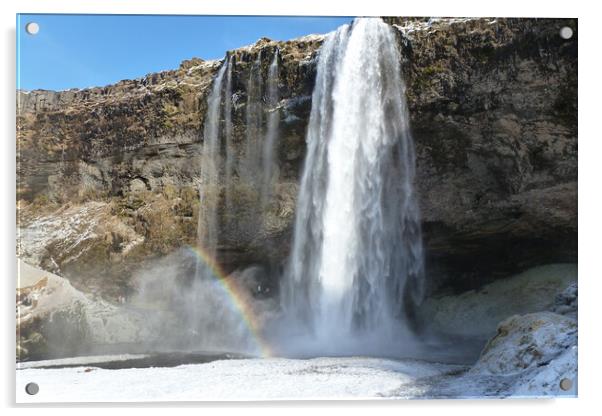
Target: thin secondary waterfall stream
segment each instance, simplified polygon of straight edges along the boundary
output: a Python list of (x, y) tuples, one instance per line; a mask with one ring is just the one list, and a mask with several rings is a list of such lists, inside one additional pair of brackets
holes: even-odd
[(219, 173), (221, 160), (220, 153), (220, 116), (223, 78), (229, 65), (223, 64), (220, 68), (207, 101), (208, 107), (203, 135), (203, 145), (201, 161), (201, 178), (199, 186), (199, 201), (202, 208), (199, 213), (197, 238), (200, 245), (214, 256), (217, 248), (217, 211), (219, 203)]
[(249, 77), (247, 83), (246, 124), (246, 143), (244, 175), (246, 181), (248, 181), (252, 189), (259, 191), (261, 177), (260, 168), (261, 160), (260, 139), (262, 128), (264, 107), (262, 98), (263, 90), (263, 81), (261, 67), (261, 63), (262, 55), (260, 51), (249, 72)]
[(307, 327), (320, 343), (335, 352), (349, 344), (350, 340), (368, 334), (391, 336), (404, 328), (404, 302), (409, 298), (419, 303), (423, 290), (423, 259), (419, 215), (414, 188), (414, 150), (409, 128), (404, 82), (401, 77), (400, 56), (392, 30), (381, 19), (358, 19), (328, 36), (320, 52), (307, 137), (307, 152), (298, 201), (293, 246), (283, 292), (283, 309), (300, 326)]
[[(226, 152), (225, 169), (225, 183), (229, 185), (232, 183), (234, 165), (235, 163), (235, 151), (232, 140), (232, 76), (233, 56), (231, 55), (227, 57), (226, 83), (224, 101), (224, 127)], [(231, 212), (232, 206), (231, 186), (226, 186), (225, 191), (225, 205), (227, 212)]]
[(269, 200), (273, 178), (275, 162), (274, 154), (276, 141), (278, 133), (279, 116), (278, 99), (279, 101), (278, 88), (278, 82), (279, 78), (278, 67), (278, 50), (275, 50), (268, 72), (267, 89), (268, 118), (267, 121), (267, 129), (263, 145), (262, 160), (263, 173), (262, 178), (261, 201), (262, 208), (266, 205)]
[[(223, 206), (220, 202), (222, 188), (226, 188), (226, 207), (229, 202), (228, 190), (231, 184), (233, 159), (231, 115), (232, 57), (227, 57), (214, 79), (212, 88), (207, 100), (208, 109), (203, 135), (203, 144), (201, 162), (201, 178), (199, 188), (199, 201), (200, 207), (197, 234), (197, 246), (194, 251), (196, 258), (196, 272), (190, 288), (191, 295), (185, 295), (183, 301), (191, 302), (188, 307), (192, 310), (189, 327), (192, 335), (190, 342), (198, 349), (238, 351), (256, 351), (260, 349), (253, 337), (252, 329), (241, 319), (239, 303), (243, 303), (244, 295), (239, 296), (225, 274), (221, 271), (217, 259), (219, 226), (220, 224), (218, 210)], [(220, 174), (223, 159), (221, 155), (222, 136), (225, 136), (226, 151), (225, 166), (225, 180)], [(225, 126), (221, 130), (222, 110), (224, 114)]]
[[(264, 101), (260, 51), (251, 66), (247, 86), (246, 125), (246, 151), (242, 160), (236, 157), (232, 127), (233, 99), (233, 76), (234, 56), (227, 55), (215, 76), (207, 101), (207, 113), (204, 125), (199, 188), (199, 214), (197, 230), (196, 267), (192, 288), (190, 328), (193, 342), (197, 347), (248, 351), (265, 351), (266, 347), (259, 342), (255, 330), (244, 321), (245, 314), (250, 315), (245, 293), (232, 279), (221, 271), (218, 261), (218, 247), (220, 228), (226, 222), (235, 220), (231, 214), (235, 208), (232, 201), (232, 193), (236, 182), (234, 178), (235, 173), (256, 193), (256, 208), (258, 213), (269, 201), (275, 168), (274, 151), (277, 139), (279, 119), (278, 96), (278, 53), (276, 49), (267, 73), (267, 96)], [(269, 112), (263, 136), (264, 112)], [(257, 223), (261, 226), (261, 216), (257, 215)]]

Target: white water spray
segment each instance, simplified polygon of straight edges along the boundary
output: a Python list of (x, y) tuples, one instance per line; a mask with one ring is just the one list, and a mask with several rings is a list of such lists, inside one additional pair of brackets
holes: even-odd
[(382, 19), (356, 19), (351, 26), (345, 25), (327, 38), (320, 52), (307, 137), (307, 153), (298, 202), (293, 245), (287, 274), (283, 286), (283, 309), (299, 326), (310, 330), (317, 341), (331, 352), (343, 350), (353, 340), (365, 338), (393, 337), (396, 332), (404, 332), (404, 303), (408, 293), (418, 303), (423, 295), (423, 258), (419, 216), (413, 184), (415, 160), (400, 65), (401, 59), (394, 32)]

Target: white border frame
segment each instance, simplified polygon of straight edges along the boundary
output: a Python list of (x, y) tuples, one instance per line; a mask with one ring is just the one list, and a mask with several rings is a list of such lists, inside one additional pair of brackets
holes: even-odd
[[(1, 75), (3, 96), (1, 100), (2, 142), (1, 184), (4, 227), (1, 240), (3, 247), (0, 253), (4, 267), (2, 292), (4, 308), (2, 354), (6, 371), (1, 380), (4, 406), (14, 407), (14, 293), (16, 273), (15, 258), (15, 18), (15, 13), (103, 13), (126, 14), (319, 15), (471, 16), (556, 17), (575, 17), (579, 18), (579, 206), (579, 328), (579, 399), (531, 400), (453, 400), (382, 402), (294, 402), (199, 404), (156, 404), (152, 407), (176, 406), (185, 408), (176, 411), (207, 412), (211, 414), (233, 410), (253, 415), (282, 414), (306, 414), (318, 409), (333, 412), (344, 411), (346, 415), (364, 414), (372, 408), (389, 415), (407, 412), (468, 415), (472, 414), (505, 415), (517, 411), (545, 411), (547, 415), (582, 413), (594, 408), (602, 395), (598, 393), (601, 337), (598, 323), (602, 274), (597, 260), (599, 256), (600, 214), (598, 209), (601, 205), (599, 156), (602, 152), (602, 138), (598, 128), (600, 91), (599, 72), (601, 67), (599, 50), (600, 16), (595, 7), (595, 2), (563, 1), (528, 2), (524, 0), (505, 0), (493, 2), (460, 0), (450, 1), (441, 0), (425, 2), (367, 0), (219, 0), (207, 1), (177, 0), (90, 0), (86, 1), (66, 0), (41, 1), (23, 0), (5, 0), (0, 2), (3, 33)], [(62, 409), (55, 406), (48, 410), (33, 408), (18, 410), (37, 414), (41, 412), (105, 414), (109, 409)], [(139, 407), (151, 405), (121, 405), (101, 404), (102, 407)], [(166, 410), (158, 408), (143, 411), (153, 414), (162, 414)], [(213, 406), (211, 410), (189, 409), (196, 406)]]

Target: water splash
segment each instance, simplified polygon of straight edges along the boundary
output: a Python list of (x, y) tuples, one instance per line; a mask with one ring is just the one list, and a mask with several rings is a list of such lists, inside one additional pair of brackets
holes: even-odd
[(307, 136), (307, 152), (298, 203), (292, 251), (283, 287), (283, 309), (300, 326), (308, 329), (321, 344), (336, 352), (345, 348), (352, 340), (387, 337), (404, 331), (404, 305), (409, 295), (418, 303), (423, 295), (423, 257), (418, 207), (413, 186), (415, 161), (413, 143), (410, 133), (404, 85), (400, 65), (401, 59), (394, 33), (381, 19), (356, 19), (353, 24), (343, 26), (329, 36), (322, 47), (319, 58)]

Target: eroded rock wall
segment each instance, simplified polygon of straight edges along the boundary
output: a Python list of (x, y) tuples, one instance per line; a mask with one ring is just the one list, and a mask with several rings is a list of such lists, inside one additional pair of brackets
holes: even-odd
[[(453, 283), (459, 291), (483, 283), (484, 276), (519, 271), (536, 264), (577, 260), (577, 20), (547, 19), (493, 19), (444, 19), (429, 23), (422, 21), (391, 21), (409, 39), (404, 42), (408, 69), (408, 99), (417, 151), (417, 179), (431, 274)], [(559, 31), (562, 26), (571, 26), (576, 33), (569, 41), (559, 37)]]

